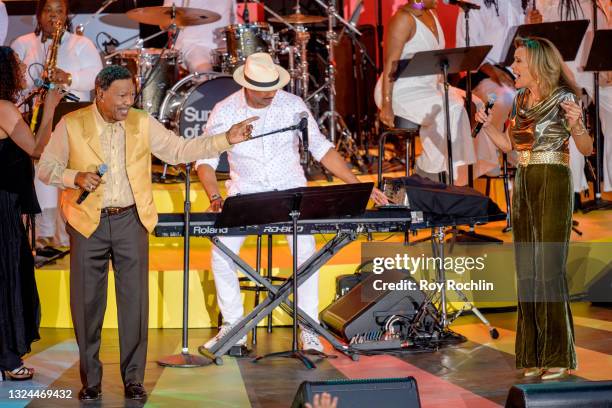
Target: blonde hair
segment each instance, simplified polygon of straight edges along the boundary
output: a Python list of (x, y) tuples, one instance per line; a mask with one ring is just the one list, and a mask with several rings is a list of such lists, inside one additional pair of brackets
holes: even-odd
[(515, 39), (515, 48), (524, 47), (527, 53), (527, 59), (529, 70), (533, 78), (537, 81), (540, 92), (543, 97), (546, 97), (558, 87), (564, 86), (570, 89), (577, 95), (579, 95), (579, 90), (576, 84), (572, 73), (564, 62), (560, 53), (553, 43), (547, 39), (538, 37), (534, 37), (522, 38)]

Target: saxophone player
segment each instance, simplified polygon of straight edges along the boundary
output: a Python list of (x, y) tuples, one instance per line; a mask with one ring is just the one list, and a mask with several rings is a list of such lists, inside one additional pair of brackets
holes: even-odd
[[(33, 88), (35, 79), (46, 79), (62, 86), (80, 98), (81, 101), (90, 101), (96, 75), (102, 68), (102, 61), (94, 45), (88, 38), (72, 34), (69, 13), (69, 0), (42, 0), (38, 2), (36, 13), (37, 25), (34, 32), (18, 37), (10, 46), (27, 67), (26, 78), (26, 92)], [(39, 255), (46, 253), (41, 250), (46, 247), (69, 246), (69, 238), (65, 231), (65, 224), (58, 212), (58, 202), (59, 196), (57, 187), (43, 185), (36, 176), (35, 181), (36, 191), (42, 211), (36, 221), (37, 248)], [(46, 63), (50, 48), (56, 48), (56, 64), (48, 69), (48, 77), (43, 78), (43, 69)], [(57, 43), (52, 40), (57, 24), (63, 28)], [(53, 254), (52, 249), (49, 255)]]

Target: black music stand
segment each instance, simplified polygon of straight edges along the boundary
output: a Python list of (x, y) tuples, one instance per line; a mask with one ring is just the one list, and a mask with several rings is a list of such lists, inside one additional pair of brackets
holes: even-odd
[(444, 107), (446, 127), (448, 174), (447, 184), (454, 184), (452, 150), (452, 142), (450, 126), (449, 97), (449, 91), (448, 74), (457, 73), (464, 71), (471, 71), (478, 68), (492, 47), (489, 45), (482, 46), (468, 47), (418, 52), (409, 60), (402, 60), (398, 61), (398, 67), (393, 79), (417, 76), (433, 75), (442, 73), (444, 80)]
[(583, 204), (582, 212), (586, 213), (595, 210), (608, 209), (612, 208), (612, 202), (602, 199), (601, 188), (601, 184), (603, 180), (603, 160), (604, 156), (603, 145), (604, 144), (600, 127), (600, 107), (599, 84), (599, 71), (612, 71), (612, 61), (609, 59), (612, 54), (612, 30), (595, 30), (587, 61), (584, 67), (584, 71), (594, 71), (594, 94), (595, 114), (594, 127), (596, 150), (596, 173), (594, 183), (594, 191), (595, 195), (594, 199)]
[(291, 290), (293, 294), (292, 311), (293, 324), (292, 331), (292, 348), (288, 351), (272, 353), (261, 357), (257, 357), (255, 361), (270, 357), (276, 357), (295, 358), (303, 362), (308, 369), (316, 368), (314, 364), (306, 355), (329, 357), (324, 353), (308, 350), (304, 351), (298, 350), (297, 332), (298, 326), (298, 225), (298, 219), (314, 220), (319, 219), (358, 216), (364, 213), (373, 187), (373, 183), (361, 183), (344, 185), (320, 187), (305, 187), (281, 191), (234, 196), (227, 199), (224, 204), (223, 209), (215, 225), (218, 228), (224, 228), (292, 221), (293, 249), (293, 269), (292, 278), (282, 285), (293, 285)]
[(576, 20), (572, 21), (564, 21), (522, 25), (512, 27), (509, 31), (504, 48), (506, 56), (504, 60), (500, 62), (502, 65), (509, 66), (513, 63), (515, 50), (514, 41), (517, 37), (541, 37), (550, 40), (557, 48), (565, 61), (571, 61), (575, 59), (582, 40), (589, 24), (589, 20)]

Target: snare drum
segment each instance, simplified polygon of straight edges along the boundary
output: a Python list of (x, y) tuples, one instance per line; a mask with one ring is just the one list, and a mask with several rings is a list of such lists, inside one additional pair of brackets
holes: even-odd
[(230, 61), (229, 55), (226, 48), (219, 48), (211, 50), (211, 58), (213, 71), (223, 73), (232, 74), (235, 69), (232, 65)]
[(125, 66), (136, 77), (138, 97), (135, 102), (135, 106), (148, 112), (155, 117), (159, 119), (160, 107), (167, 91), (178, 81), (179, 55), (178, 50), (145, 48), (147, 49), (132, 49), (122, 51), (111, 59), (109, 63)]
[(247, 24), (239, 24), (227, 26), (224, 31), (226, 39), (227, 52), (229, 56), (229, 60), (232, 67), (232, 71), (237, 67), (245, 63), (247, 57), (253, 53), (262, 52), (268, 53), (272, 51), (270, 48), (270, 43), (273, 35), (270, 26), (266, 23), (251, 23)]

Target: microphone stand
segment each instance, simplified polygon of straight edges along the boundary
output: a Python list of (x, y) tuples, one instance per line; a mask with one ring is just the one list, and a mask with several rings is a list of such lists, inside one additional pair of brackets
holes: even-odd
[(84, 30), (87, 25), (100, 14), (109, 6), (113, 3), (117, 1), (118, 0), (106, 0), (102, 5), (96, 12), (87, 19), (84, 23), (78, 24), (75, 30), (75, 34), (83, 36), (82, 35), (84, 34)]
[[(491, 236), (476, 233), (473, 225), (471, 225), (468, 231), (463, 230), (455, 227), (446, 232), (452, 234), (452, 240), (455, 242), (485, 242), (500, 243), (500, 240)], [(471, 129), (472, 119), (472, 85), (471, 70), (466, 70), (466, 110)], [(465, 41), (465, 47), (470, 47), (470, 37), (469, 14), (472, 9), (468, 6), (464, 4), (457, 4), (464, 11), (465, 27), (466, 32)], [(468, 167), (468, 186), (473, 188), (473, 166), (471, 163)], [(451, 184), (455, 183), (454, 182), (451, 177)]]
[(190, 183), (191, 163), (186, 163), (185, 191), (184, 214), (184, 257), (183, 280), (183, 312), (182, 335), (182, 349), (180, 354), (171, 355), (160, 359), (156, 362), (161, 366), (167, 367), (188, 368), (201, 367), (210, 364), (212, 361), (201, 356), (189, 353), (188, 338), (188, 332), (189, 290), (190, 248), (190, 212), (191, 208), (190, 195)]
[[(469, 122), (471, 128), (472, 122), (472, 84), (471, 71), (467, 69), (466, 74), (466, 110)], [(471, 8), (464, 6), (459, 6), (464, 10), (466, 33), (466, 47), (470, 47), (469, 13)], [(468, 186), (473, 188), (473, 165), (469, 164), (468, 167)]]

